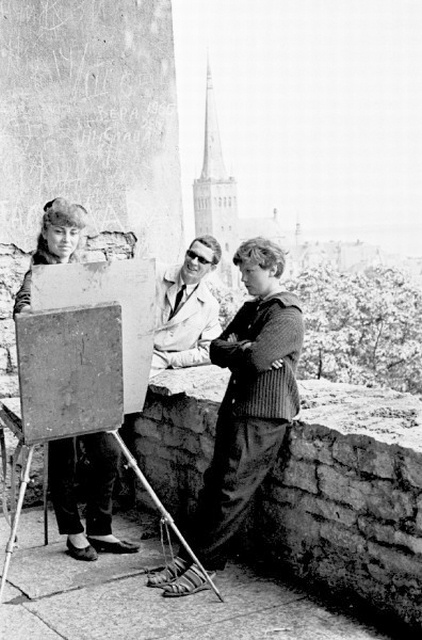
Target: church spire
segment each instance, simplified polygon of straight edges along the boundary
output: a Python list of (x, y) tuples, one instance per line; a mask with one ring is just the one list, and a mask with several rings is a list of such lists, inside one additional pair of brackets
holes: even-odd
[(204, 180), (212, 178), (218, 180), (227, 180), (228, 176), (225, 168), (222, 153), (216, 110), (213, 90), (213, 86), (209, 61), (207, 59), (207, 80), (206, 103), (205, 129), (204, 152), (203, 166), (200, 179)]

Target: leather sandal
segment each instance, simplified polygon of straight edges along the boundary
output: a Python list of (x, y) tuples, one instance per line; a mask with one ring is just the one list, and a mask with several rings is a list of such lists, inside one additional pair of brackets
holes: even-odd
[(177, 557), (172, 562), (161, 570), (156, 572), (149, 572), (148, 579), (146, 585), (147, 587), (156, 588), (163, 588), (167, 585), (172, 583), (186, 571), (188, 566), (187, 562), (181, 558)]
[[(163, 590), (163, 597), (180, 597), (192, 595), (201, 591), (210, 589), (212, 587), (205, 578), (197, 565), (192, 564), (181, 576), (171, 583), (165, 586)], [(215, 572), (207, 574), (212, 580), (215, 576)]]

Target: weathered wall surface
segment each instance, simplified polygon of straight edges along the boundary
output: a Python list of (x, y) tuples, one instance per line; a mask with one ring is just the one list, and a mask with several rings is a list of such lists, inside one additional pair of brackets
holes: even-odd
[[(398, 616), (406, 622), (422, 628), (422, 404), (413, 396), (384, 390), (315, 381), (300, 382), (303, 404), (301, 420), (292, 426), (276, 466), (259, 494), (248, 530), (251, 538), (246, 545), (257, 544), (273, 562), (287, 563), (296, 574), (309, 580), (321, 580), (337, 593), (348, 592), (358, 595), (378, 609)], [(213, 366), (188, 370), (168, 371), (154, 378), (143, 414), (136, 419), (134, 446), (143, 471), (165, 506), (177, 518), (182, 519), (194, 508), (204, 472), (212, 456), (215, 421), (227, 380), (227, 372)], [(150, 505), (148, 497), (140, 486), (137, 499)]]
[(29, 251), (34, 250), (44, 203), (60, 195), (84, 205), (90, 214), (88, 247), (91, 261), (110, 257), (129, 258), (136, 254), (158, 256), (165, 250), (166, 260), (177, 260), (183, 249), (183, 236), (174, 53), (171, 8), (171, 0), (118, 0), (106, 3), (102, 0), (82, 0), (76, 4), (62, 0), (52, 3), (47, 0), (1, 0), (0, 21), (0, 395), (11, 395), (15, 392), (14, 381), (3, 375), (15, 371), (14, 328), (11, 316), (14, 295), (29, 264)]
[(117, 0), (111, 3), (100, 0), (83, 0), (77, 4), (61, 0), (51, 3), (46, 0), (3, 0), (0, 27), (1, 56), (0, 83), (0, 138), (1, 142), (0, 217), (0, 243), (13, 243), (25, 250), (32, 249), (39, 227), (40, 211), (45, 202), (59, 195), (84, 205), (91, 214), (93, 231), (133, 231), (139, 240), (139, 250), (156, 253), (164, 246), (177, 255), (182, 223), (174, 56), (170, 0)]

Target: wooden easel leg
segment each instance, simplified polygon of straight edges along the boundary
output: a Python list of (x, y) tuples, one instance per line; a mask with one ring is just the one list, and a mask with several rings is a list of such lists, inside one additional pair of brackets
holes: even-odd
[(47, 546), (48, 544), (48, 479), (49, 457), (49, 445), (46, 441), (43, 446), (44, 459), (43, 480), (43, 498), (44, 520), (44, 545)]
[(4, 429), (0, 424), (0, 443), (2, 463), (3, 484), (2, 499), (2, 508), (5, 519), (9, 524), (9, 519), (7, 505), (7, 455), (5, 442)]
[(21, 452), (23, 456), (23, 441), (20, 439), (12, 455), (11, 468), (11, 478), (10, 501), (10, 513), (11, 521), (13, 521), (15, 510), (16, 512), (16, 468)]
[(181, 543), (199, 568), (205, 579), (210, 585), (212, 589), (222, 603), (224, 602), (223, 598), (214, 584), (212, 580), (192, 550), (176, 526), (173, 519), (169, 513), (167, 512), (146, 478), (139, 468), (134, 457), (126, 446), (120, 435), (117, 431), (111, 431), (112, 435), (114, 436), (127, 460), (129, 465), (133, 470), (142, 483), (156, 506), (162, 515), (163, 521), (168, 523), (178, 538)]
[(5, 560), (1, 579), (0, 592), (0, 603), (1, 603), (9, 566), (15, 543), (20, 514), (22, 509), (25, 494), (27, 486), (30, 480), (29, 474), (35, 445), (32, 445), (29, 449), (24, 470), (23, 471), (19, 491), (18, 499), (15, 513), (14, 514), (11, 533), (6, 548)]

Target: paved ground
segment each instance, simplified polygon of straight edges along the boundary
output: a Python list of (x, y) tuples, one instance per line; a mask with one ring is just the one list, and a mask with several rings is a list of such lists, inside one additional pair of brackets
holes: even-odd
[[(64, 539), (58, 536), (53, 515), (50, 513), (50, 545), (43, 546), (43, 519), (41, 510), (33, 509), (23, 511), (18, 530), (19, 545), (12, 555), (3, 602), (0, 606), (0, 640), (159, 640), (249, 640), (386, 640), (397, 636), (389, 635), (379, 624), (377, 629), (368, 617), (361, 617), (353, 610), (342, 611), (293, 585), (239, 564), (232, 564), (217, 578), (216, 583), (226, 602), (221, 603), (212, 591), (205, 591), (192, 597), (164, 600), (159, 589), (150, 589), (145, 586), (147, 568), (162, 563), (163, 557), (158, 537), (142, 539), (148, 530), (155, 529), (157, 518), (146, 515), (142, 520), (143, 527), (129, 515), (117, 515), (114, 520), (114, 533), (134, 541), (142, 540), (139, 554), (120, 556), (102, 554), (95, 563), (76, 562), (65, 553)], [(5, 549), (9, 531), (5, 519), (0, 519), (0, 548)], [(407, 633), (400, 638), (411, 638)]]

